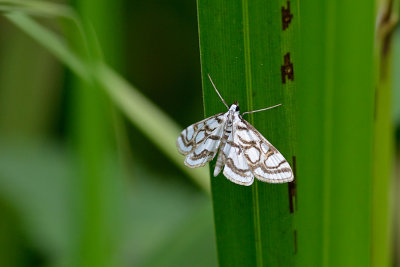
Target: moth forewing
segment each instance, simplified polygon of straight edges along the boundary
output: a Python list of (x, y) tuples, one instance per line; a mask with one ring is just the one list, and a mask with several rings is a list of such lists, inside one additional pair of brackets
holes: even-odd
[(270, 183), (280, 183), (291, 182), (293, 179), (293, 173), (289, 164), (280, 152), (246, 120), (242, 119), (238, 126), (241, 130), (238, 131), (238, 143), (243, 148), (245, 156), (252, 172), (258, 180)]
[(225, 113), (220, 113), (192, 125), (183, 130), (177, 140), (177, 146), (180, 153), (186, 156), (185, 161), (185, 165), (192, 168), (203, 166), (213, 159), (218, 150), (225, 120)]

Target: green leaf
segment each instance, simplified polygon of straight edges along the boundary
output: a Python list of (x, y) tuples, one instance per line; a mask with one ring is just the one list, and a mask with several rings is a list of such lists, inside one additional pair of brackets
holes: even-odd
[[(295, 154), (294, 149), (295, 142), (294, 135), (295, 128), (293, 95), (295, 91), (294, 82), (286, 78), (285, 84), (282, 82), (281, 67), (284, 63), (284, 55), (290, 52), (290, 61), (296, 63), (295, 44), (298, 14), (296, 3), (291, 3), (291, 11), (295, 16), (287, 30), (283, 31), (281, 21), (281, 3), (277, 1), (222, 1), (198, 0), (198, 14), (205, 112), (206, 117), (226, 110), (208, 80), (207, 73), (210, 75), (228, 104), (238, 101), (242, 111), (258, 109), (282, 103), (283, 106), (272, 110), (253, 114), (246, 118), (252, 124), (275, 146), (279, 149), (290, 163)], [(290, 210), (288, 184), (269, 184), (257, 181), (250, 187), (240, 186), (229, 181), (222, 175), (212, 179), (212, 190), (219, 262), (221, 266), (292, 266), (295, 261), (295, 248), (294, 217)], [(216, 165), (212, 162), (211, 169)], [(282, 5), (287, 5), (282, 0)]]
[[(290, 12), (293, 17), (287, 29), (282, 29), (282, 10), (287, 8), (288, 2), (273, 3), (264, 1), (251, 1), (231, 2), (199, 0), (198, 5), (200, 40), (205, 108), (206, 116), (223, 111), (223, 107), (206, 77), (209, 72), (227, 102), (239, 101), (243, 110), (250, 110), (281, 103), (284, 107), (249, 117), (250, 121), (291, 161), (296, 156), (295, 172), (298, 189), (292, 188), (299, 205), (295, 220), (289, 210), (288, 185), (267, 185), (259, 182), (248, 188), (238, 186), (226, 181), (222, 175), (212, 179), (212, 189), (219, 260), (221, 266), (242, 265), (288, 266), (296, 263), (300, 266), (386, 266), (388, 257), (380, 245), (389, 250), (387, 213), (388, 176), (390, 169), (390, 151), (387, 138), (390, 131), (388, 124), (389, 108), (387, 88), (381, 88), (383, 98), (377, 102), (377, 116), (374, 122), (374, 98), (377, 73), (374, 74), (374, 1), (346, 1), (337, 2), (303, 1), (298, 9), (297, 2), (290, 1)], [(284, 62), (283, 58), (288, 52), (294, 67), (294, 79), (282, 84), (280, 69)], [(374, 143), (374, 123), (378, 133)], [(379, 245), (373, 245), (370, 240), (377, 240)], [(297, 109), (295, 114), (293, 103), (295, 98)], [(380, 183), (372, 192), (372, 184)], [(377, 208), (381, 205), (385, 206), (384, 210)], [(298, 50), (301, 57), (296, 56)]]
[(301, 57), (297, 66), (299, 80), (296, 97), (298, 110), (297, 122), (298, 128), (298, 159), (297, 163), (298, 179), (298, 252), (299, 266), (371, 266), (371, 252), (377, 244), (371, 244), (371, 213), (373, 150), (374, 99), (374, 1), (316, 1), (300, 2), (301, 18)]
[(398, 39), (393, 32), (398, 23), (399, 1), (381, 1), (377, 12), (378, 16), (375, 37), (375, 66), (376, 75), (374, 118), (374, 136), (372, 194), (372, 219), (371, 223), (372, 227), (371, 240), (372, 247), (371, 252), (371, 266), (393, 266), (393, 239), (394, 229), (393, 225), (394, 219), (392, 197), (393, 187), (396, 185), (393, 174), (393, 158), (395, 145), (393, 135), (396, 118), (392, 114), (399, 105), (396, 103), (400, 98), (396, 96), (396, 81), (398, 70), (395, 63), (400, 63), (396, 57), (396, 49), (398, 46)]
[[(115, 253), (104, 253), (108, 251), (115, 251), (119, 244), (115, 237), (121, 234), (123, 206), (121, 196), (123, 191), (121, 187), (123, 179), (120, 172), (115, 170), (111, 172), (107, 162), (116, 149), (113, 133), (112, 107), (108, 96), (95, 79), (84, 80), (72, 75), (70, 90), (72, 96), (70, 100), (73, 107), (70, 112), (68, 128), (73, 150), (77, 152), (74, 159), (78, 167), (78, 171), (72, 180), (75, 188), (79, 188), (73, 207), (73, 223), (75, 227), (76, 236), (71, 243), (69, 264), (75, 266), (122, 266)], [(79, 24), (83, 30), (83, 36), (68, 32), (64, 33), (67, 39), (75, 49), (80, 58), (86, 59), (85, 69), (91, 74), (91, 67), (102, 60), (102, 50), (99, 45), (92, 26), (88, 23), (105, 5), (98, 0), (94, 6), (92, 1), (86, 1), (84, 6), (79, 0), (76, 4), (77, 10), (86, 20)], [(117, 40), (118, 36), (109, 36), (111, 40)], [(96, 27), (97, 31), (102, 34), (102, 28)], [(86, 5), (93, 6), (89, 9)]]

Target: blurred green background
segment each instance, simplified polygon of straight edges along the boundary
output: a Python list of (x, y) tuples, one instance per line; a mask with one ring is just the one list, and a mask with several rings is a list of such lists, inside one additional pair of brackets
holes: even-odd
[[(217, 266), (217, 260), (211, 202), (206, 185), (193, 182), (191, 174), (183, 173), (147, 134), (118, 109), (95, 81), (80, 79), (53, 56), (48, 49), (37, 43), (7, 18), (0, 15), (0, 266)], [(95, 30), (97, 37), (88, 37), (87, 45), (65, 18), (38, 13), (38, 22), (62, 36), (83, 57), (95, 61), (101, 58), (178, 124), (183, 127), (203, 118), (203, 112), (196, 7), (196, 1), (129, 0), (76, 0), (71, 2), (53, 1), (68, 4), (82, 17), (85, 31)], [(394, 35), (394, 106), (393, 117), (397, 132), (396, 159), (397, 179), (399, 175), (400, 105), (400, 32), (398, 28)], [(400, 204), (400, 183), (396, 179), (394, 224), (395, 262), (400, 266), (399, 250)], [(170, 134), (170, 130), (161, 128), (158, 135)], [(101, 48), (101, 53), (95, 49), (98, 44)]]
[[(42, 46), (4, 17), (0, 17), (0, 266), (216, 266), (216, 252), (210, 199), (208, 194), (189, 179), (145, 135), (129, 122), (96, 85), (81, 81)], [(180, 125), (186, 126), (202, 118), (203, 110), (195, 1), (84, 1), (67, 2), (94, 28), (106, 62)], [(58, 17), (42, 16), (39, 11), (38, 22), (62, 36), (65, 32), (78, 53), (87, 54), (80, 37), (68, 32), (76, 32), (75, 25)]]

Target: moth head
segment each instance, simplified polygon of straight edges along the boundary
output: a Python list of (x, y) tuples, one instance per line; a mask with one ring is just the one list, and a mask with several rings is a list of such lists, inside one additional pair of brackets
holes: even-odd
[(234, 112), (239, 112), (240, 108), (239, 109), (239, 105), (237, 101), (236, 101), (231, 105), (229, 110), (233, 111)]

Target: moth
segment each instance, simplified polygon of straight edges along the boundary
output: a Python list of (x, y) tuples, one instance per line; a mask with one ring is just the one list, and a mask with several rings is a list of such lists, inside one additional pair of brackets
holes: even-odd
[(294, 178), (292, 170), (289, 164), (279, 151), (248, 122), (242, 118), (242, 115), (271, 109), (281, 105), (281, 104), (266, 108), (252, 111), (245, 112), (240, 116), (239, 107), (237, 100), (229, 107), (218, 91), (209, 74), (208, 76), (211, 83), (224, 105), (228, 108), (227, 112), (220, 113), (189, 126), (181, 132), (177, 140), (177, 147), (180, 153), (186, 156), (184, 163), (191, 168), (199, 167), (203, 166), (214, 158), (219, 151), (214, 171), (214, 176), (217, 176), (224, 166), (223, 172), (224, 176), (233, 182), (241, 185), (250, 186), (253, 182), (255, 177), (261, 181), (271, 183), (280, 183), (291, 182)]

